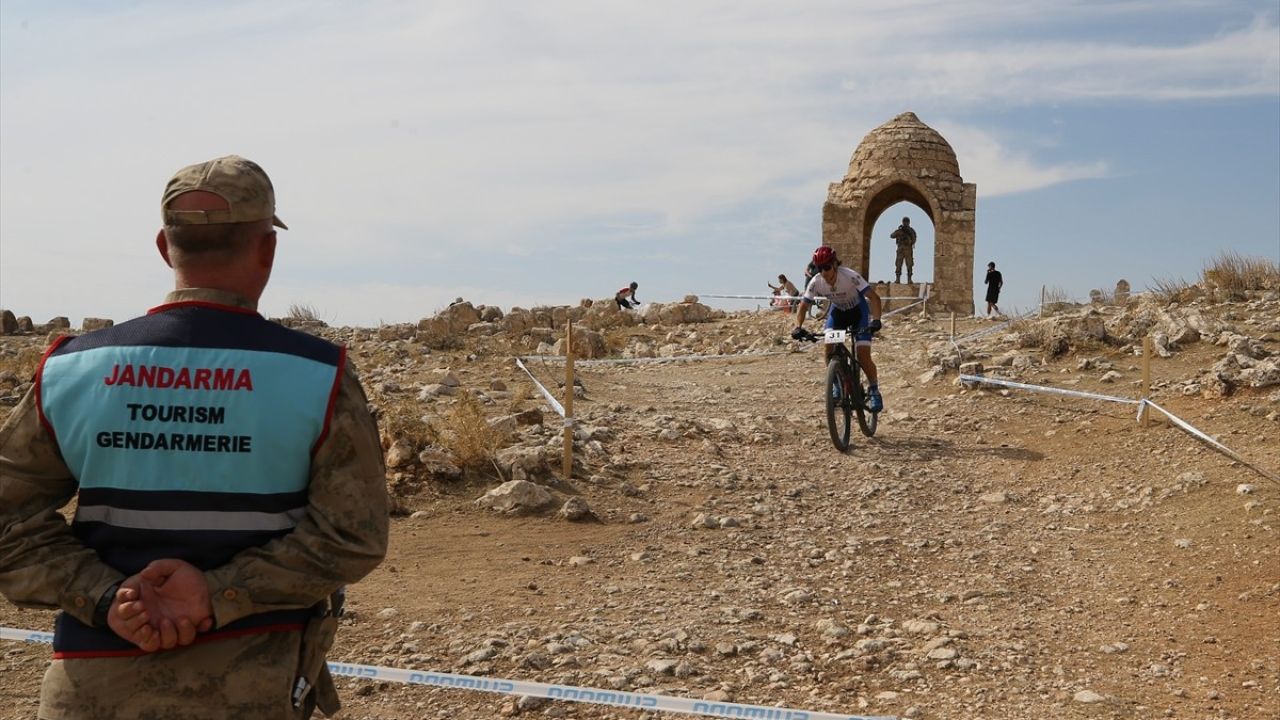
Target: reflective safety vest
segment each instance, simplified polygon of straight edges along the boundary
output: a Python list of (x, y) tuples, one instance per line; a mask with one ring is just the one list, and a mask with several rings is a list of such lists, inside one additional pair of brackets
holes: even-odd
[[(145, 316), (83, 336), (59, 339), (46, 354), (37, 373), (36, 390), (40, 418), (80, 486), (72, 532), (107, 564), (129, 577), (157, 558), (180, 558), (203, 570), (217, 568), (238, 553), (289, 533), (306, 514), (311, 457), (325, 438), (342, 377), (346, 349), (310, 335), (282, 327), (249, 310), (204, 302), (182, 302), (154, 308)], [(54, 657), (84, 657), (131, 654), (142, 651), (105, 628), (93, 628), (62, 612), (55, 622)], [(209, 632), (200, 639), (302, 627), (309, 608), (252, 615)]]

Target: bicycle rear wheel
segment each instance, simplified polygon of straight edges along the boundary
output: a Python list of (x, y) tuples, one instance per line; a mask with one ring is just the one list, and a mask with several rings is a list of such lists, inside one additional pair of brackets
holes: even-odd
[(828, 364), (826, 383), (826, 410), (828, 427), (833, 444), (841, 452), (848, 451), (851, 427), (851, 399), (846, 391), (847, 387), (857, 387), (852, 383), (846, 384), (846, 368), (840, 357), (833, 357)]
[(852, 369), (854, 380), (852, 384), (854, 389), (853, 398), (853, 406), (856, 411), (857, 419), (860, 430), (865, 436), (870, 437), (874, 436), (878, 423), (878, 412), (873, 412), (867, 408), (867, 388), (865, 384), (865, 376), (861, 371), (860, 365), (854, 362)]

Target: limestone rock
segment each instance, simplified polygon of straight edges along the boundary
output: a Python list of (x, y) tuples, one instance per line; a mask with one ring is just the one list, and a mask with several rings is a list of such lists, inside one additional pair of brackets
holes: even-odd
[(402, 439), (396, 439), (385, 453), (385, 462), (388, 468), (397, 469), (405, 467), (412, 463), (416, 458), (417, 453), (410, 443), (406, 440)]
[(417, 460), (425, 474), (433, 480), (446, 481), (454, 481), (462, 478), (463, 472), (452, 460), (444, 450), (433, 447), (429, 447), (422, 450), (417, 456)]
[[(604, 357), (608, 354), (604, 337), (600, 332), (579, 326), (574, 326), (573, 331), (574, 357), (587, 359)], [(563, 337), (553, 345), (553, 354), (562, 356), (565, 354)]]
[(534, 483), (522, 480), (513, 480), (504, 483), (476, 500), (474, 505), (507, 513), (525, 513), (539, 511), (554, 502), (554, 496), (545, 488)]
[(599, 519), (586, 501), (580, 497), (571, 497), (563, 504), (558, 512), (558, 516), (566, 520), (573, 522), (577, 522), (598, 521)]

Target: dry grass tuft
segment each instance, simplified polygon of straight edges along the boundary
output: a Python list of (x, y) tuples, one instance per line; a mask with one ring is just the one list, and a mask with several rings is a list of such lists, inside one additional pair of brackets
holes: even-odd
[(413, 447), (419, 449), (435, 443), (440, 439), (436, 428), (419, 415), (415, 414), (412, 404), (384, 407), (378, 420), (384, 437), (388, 439), (387, 444), (396, 440), (404, 439)]
[(1051, 323), (1029, 319), (1018, 319), (1011, 323), (1009, 329), (1017, 334), (1019, 347), (1027, 349), (1038, 349), (1049, 359), (1058, 357), (1066, 353), (1070, 348), (1070, 342), (1062, 329)]
[(525, 405), (533, 396), (533, 390), (530, 383), (526, 382), (518, 382), (515, 386), (511, 393), (509, 410), (514, 413), (523, 410)]
[(294, 320), (314, 322), (321, 321), (317, 310), (312, 304), (299, 304), (295, 303), (290, 305), (288, 311), (288, 317)]
[(1162, 304), (1174, 302), (1184, 302), (1190, 300), (1194, 294), (1194, 290), (1191, 284), (1181, 277), (1175, 278), (1153, 278), (1149, 290), (1149, 295)]
[(1040, 307), (1041, 313), (1053, 313), (1063, 311), (1075, 306), (1077, 303), (1072, 298), (1066, 290), (1058, 286), (1048, 286), (1043, 289), (1042, 302)]
[(1213, 258), (1201, 273), (1205, 286), (1222, 288), (1234, 295), (1252, 291), (1280, 289), (1280, 265), (1266, 258), (1245, 256), (1233, 251), (1226, 251)]
[(1073, 303), (1071, 296), (1064, 288), (1057, 286), (1046, 286), (1043, 292), (1043, 304), (1048, 305)]
[(463, 392), (445, 418), (435, 421), (434, 430), (439, 438), (439, 444), (447, 450), (456, 464), (465, 471), (486, 471), (490, 469), (502, 439), (490, 426), (478, 400), (471, 393)]

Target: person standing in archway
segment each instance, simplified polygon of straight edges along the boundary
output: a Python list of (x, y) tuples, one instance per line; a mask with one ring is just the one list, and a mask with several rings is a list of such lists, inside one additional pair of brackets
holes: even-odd
[(987, 303), (987, 317), (992, 317), (993, 310), (997, 317), (1003, 315), (997, 305), (998, 299), (1003, 283), (1002, 275), (1000, 271), (996, 270), (994, 261), (987, 264), (987, 270), (984, 282), (987, 286), (986, 294), (985, 298)]
[(914, 261), (913, 260), (913, 251), (917, 236), (915, 231), (910, 225), (909, 217), (904, 217), (900, 226), (891, 234), (891, 238), (895, 239), (897, 246), (897, 252), (895, 262), (895, 282), (901, 283), (902, 269), (904, 261), (907, 269), (908, 283), (913, 282), (912, 278)]

